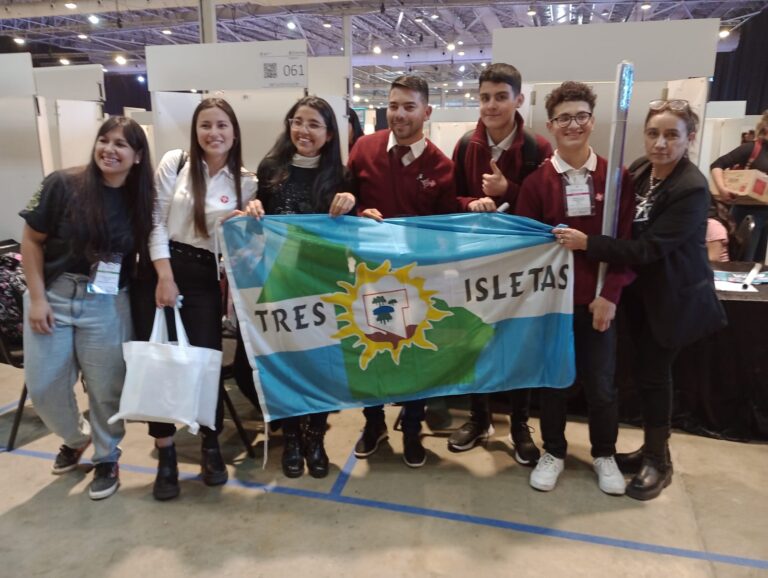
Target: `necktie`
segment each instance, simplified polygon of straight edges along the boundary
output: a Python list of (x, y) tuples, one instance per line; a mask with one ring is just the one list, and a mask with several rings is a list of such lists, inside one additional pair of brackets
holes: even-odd
[(396, 159), (402, 164), (402, 160), (405, 155), (411, 150), (411, 146), (401, 145), (395, 145), (392, 150), (394, 153)]

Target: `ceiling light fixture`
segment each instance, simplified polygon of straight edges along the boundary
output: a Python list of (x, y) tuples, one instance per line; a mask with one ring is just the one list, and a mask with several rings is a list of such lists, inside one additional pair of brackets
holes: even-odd
[(63, 65), (70, 65), (70, 60), (69, 60), (65, 58), (62, 58), (58, 61)]
[(88, 16), (88, 21), (92, 24), (98, 24), (100, 20), (96, 15), (91, 14), (91, 15)]
[(85, 34), (78, 34), (78, 38), (82, 40), (88, 39), (88, 36)]
[(64, 4), (65, 7), (70, 10), (74, 10), (77, 8), (77, 4), (73, 2), (68, 2)]
[(382, 50), (380, 46), (376, 45), (375, 45), (372, 50), (373, 50), (374, 54), (381, 54)]
[(114, 60), (117, 64), (121, 65), (125, 65), (127, 63), (127, 59), (122, 55), (117, 55)]
[(456, 43), (460, 46), (464, 45), (464, 41), (460, 40)]
[(464, 72), (466, 69), (465, 65), (461, 64), (463, 65), (459, 66), (459, 72)]
[(164, 35), (171, 35), (173, 34), (172, 30), (168, 29), (164, 29), (160, 32)]
[(430, 16), (431, 19), (434, 20), (438, 19), (439, 17), (440, 16), (436, 13), (432, 13)]
[(422, 16), (418, 16), (414, 18), (414, 22), (418, 23), (422, 23), (423, 22), (423, 18)]
[(329, 22), (323, 22), (323, 24), (322, 24), (324, 28), (328, 29), (332, 28), (332, 24)]
[(527, 15), (531, 17), (536, 16), (537, 13), (534, 6), (532, 5), (528, 8)]
[(649, 2), (644, 2), (640, 7), (640, 9), (645, 11), (649, 10), (652, 6)]
[(297, 26), (295, 22), (291, 21), (287, 21), (286, 25), (289, 30), (295, 30)]
[(359, 95), (354, 95), (353, 98), (353, 102), (357, 103), (360, 102), (361, 98)]
[(457, 54), (460, 56), (464, 56), (465, 54), (465, 52), (463, 51), (459, 51)]
[(448, 43), (446, 47), (448, 51), (452, 51), (455, 50), (456, 46), (454, 43)]
[(142, 75), (138, 75), (140, 76), (137, 76), (137, 81), (140, 83), (145, 83), (146, 78)]
[(481, 64), (481, 68), (482, 66), (483, 68), (487, 67), (487, 63), (486, 62), (482, 62)]
[(25, 39), (24, 39), (20, 37), (16, 37), (12, 40), (18, 45), (23, 45), (26, 43)]
[(355, 83), (354, 86), (355, 89), (359, 89), (361, 88), (361, 84), (359, 83)]
[(459, 87), (463, 87), (464, 82), (460, 80), (460, 81), (457, 82), (457, 86)]
[(726, 29), (721, 29), (718, 34), (721, 39), (727, 38), (730, 34), (730, 30)]
[(399, 59), (399, 55), (397, 54), (393, 54), (392, 57), (392, 59), (396, 59), (395, 60)]
[(471, 96), (469, 92), (465, 93), (464, 96), (465, 98), (469, 98)]

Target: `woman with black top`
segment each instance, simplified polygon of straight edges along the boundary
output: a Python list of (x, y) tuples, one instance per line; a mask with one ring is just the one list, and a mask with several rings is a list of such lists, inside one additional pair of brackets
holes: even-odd
[(672, 406), (671, 365), (680, 348), (725, 325), (725, 313), (715, 294), (712, 271), (708, 262), (705, 240), (709, 202), (709, 190), (706, 178), (687, 157), (687, 150), (695, 136), (698, 118), (685, 100), (661, 100), (651, 102), (645, 123), (645, 148), (647, 156), (637, 160), (629, 169), (634, 178), (637, 197), (632, 239), (617, 239), (602, 235), (587, 235), (575, 229), (557, 227), (553, 231), (559, 243), (572, 250), (583, 250), (590, 260), (633, 266), (638, 274), (636, 281), (625, 290), (623, 301), (630, 318), (635, 339), (636, 369), (635, 379), (643, 402), (644, 444), (640, 451), (616, 455), (617, 462), (623, 471), (636, 474), (627, 487), (626, 495), (644, 501), (655, 498), (671, 483), (672, 471), (668, 442), (670, 434)]
[[(250, 198), (256, 187), (254, 176), (242, 170), (241, 135), (239, 125), (233, 109), (224, 99), (207, 97), (196, 108), (192, 118), (189, 153), (176, 149), (164, 155), (156, 171), (157, 199), (149, 250), (157, 278), (144, 283), (143, 291), (135, 292), (134, 315), (138, 339), (148, 340), (151, 331), (156, 307), (173, 307), (179, 296), (184, 296), (180, 314), (191, 345), (222, 350), (222, 297), (218, 273), (218, 257), (214, 252), (214, 231), (217, 221), (242, 206), (241, 199)], [(159, 500), (172, 499), (179, 495), (177, 460), (173, 438), (176, 428), (172, 423), (149, 423), (149, 433), (154, 439), (160, 461), (152, 495)], [(215, 430), (202, 426), (201, 474), (203, 482), (210, 486), (225, 484), (229, 476), (220, 452), (218, 437), (223, 424), (223, 401), (220, 393), (217, 406)]]
[[(260, 219), (264, 214), (273, 215), (325, 213), (335, 216), (346, 214), (354, 207), (355, 199), (351, 193), (343, 192), (347, 185), (344, 166), (341, 160), (339, 134), (334, 113), (327, 101), (310, 95), (298, 101), (288, 112), (284, 121), (284, 129), (273, 147), (258, 166), (258, 197), (249, 203), (246, 213)], [(329, 460), (324, 448), (324, 438), (328, 412), (309, 414), (306, 431), (302, 431), (300, 417), (281, 419), (285, 443), (282, 456), (282, 470), (287, 477), (295, 478), (303, 475), (305, 458), (310, 475), (321, 479), (328, 474)]]
[[(106, 421), (118, 411), (125, 373), (121, 344), (131, 339), (132, 329), (128, 291), (129, 279), (133, 277), (137, 253), (147, 259), (153, 197), (152, 166), (146, 137), (140, 126), (130, 118), (112, 117), (98, 131), (90, 161), (86, 167), (55, 172), (47, 176), (21, 216), (26, 220), (21, 244), (28, 291), (25, 295), (24, 351), (26, 383), (37, 413), (48, 427), (64, 440), (51, 471), (58, 475), (75, 469), (87, 446), (93, 441), (95, 472), (88, 494), (94, 500), (110, 497), (119, 487), (119, 443), (125, 434), (122, 420), (110, 425)], [(86, 386), (90, 408), (88, 422), (79, 412), (73, 388), (80, 373)]]
[[(722, 201), (731, 202), (739, 196), (734, 192), (729, 190), (724, 181), (724, 171), (728, 169), (755, 169), (768, 174), (768, 110), (766, 110), (757, 126), (755, 141), (744, 144), (719, 158), (710, 165), (712, 179), (718, 189)], [(749, 215), (753, 215), (755, 225), (750, 244), (746, 251), (744, 259), (748, 261), (765, 261), (768, 242), (768, 205), (740, 205), (733, 205), (731, 212), (737, 227)]]

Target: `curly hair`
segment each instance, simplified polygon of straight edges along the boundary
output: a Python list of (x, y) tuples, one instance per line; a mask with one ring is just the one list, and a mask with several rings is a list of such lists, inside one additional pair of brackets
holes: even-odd
[(560, 86), (555, 89), (546, 97), (545, 105), (549, 119), (554, 118), (554, 110), (560, 103), (579, 101), (585, 102), (589, 105), (590, 111), (594, 110), (597, 98), (591, 88), (586, 84), (574, 81), (565, 81)]

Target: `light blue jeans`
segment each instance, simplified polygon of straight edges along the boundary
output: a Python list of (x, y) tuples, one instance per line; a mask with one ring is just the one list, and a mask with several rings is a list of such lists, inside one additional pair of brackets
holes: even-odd
[[(64, 273), (56, 279), (45, 293), (56, 319), (52, 335), (47, 335), (31, 332), (26, 314), (24, 321), (24, 347), (25, 377), (30, 397), (38, 415), (50, 430), (63, 439), (64, 444), (73, 448), (80, 448), (92, 437), (94, 445), (94, 463), (118, 461), (121, 451), (118, 446), (124, 435), (124, 426), (121, 420), (110, 426), (106, 421), (118, 411), (125, 374), (125, 365), (122, 352), (122, 343), (131, 339), (132, 329), (128, 292), (125, 288), (117, 295), (101, 295), (86, 293), (87, 276)], [(79, 373), (83, 377), (89, 400), (89, 424), (80, 413), (74, 392)], [(29, 310), (29, 292), (24, 296), (25, 310)]]

